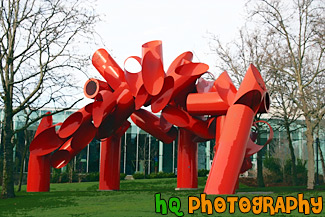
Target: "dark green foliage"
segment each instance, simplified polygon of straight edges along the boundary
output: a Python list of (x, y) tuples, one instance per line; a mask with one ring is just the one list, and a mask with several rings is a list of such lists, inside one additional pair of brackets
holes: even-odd
[(269, 173), (265, 173), (265, 182), (268, 184), (275, 183), (279, 183), (283, 182), (283, 172), (280, 164), (280, 160), (271, 156), (270, 157), (266, 157), (263, 162), (265, 168), (268, 169)]
[(198, 176), (200, 177), (204, 177), (208, 175), (209, 174), (209, 170), (204, 169), (200, 169), (199, 171), (198, 169)]
[(3, 169), (3, 158), (1, 156), (1, 152), (0, 154), (0, 187), (2, 185), (2, 181)]
[(133, 174), (133, 178), (136, 179), (144, 179), (145, 176), (144, 173), (140, 172), (136, 172)]
[(174, 178), (177, 176), (173, 173), (167, 173), (163, 172), (153, 173), (150, 174), (145, 176), (144, 174), (140, 172), (137, 172), (133, 174), (133, 178), (136, 179), (144, 179), (144, 178), (148, 179), (165, 178)]
[[(307, 174), (306, 163), (308, 162), (301, 159), (297, 159), (296, 170), (297, 168), (297, 185), (306, 185), (307, 181)], [(284, 169), (284, 175), (285, 179), (284, 181), (289, 184), (292, 184), (292, 172), (291, 174), (292, 166), (292, 161), (289, 159), (288, 159), (285, 164)]]
[[(286, 161), (283, 170), (280, 164), (280, 160), (276, 158), (272, 157), (268, 157), (266, 158), (265, 158), (263, 163), (265, 168), (268, 169), (268, 173), (265, 173), (266, 183), (270, 184), (279, 183), (283, 183), (292, 185), (292, 163), (291, 159), (287, 159)], [(301, 160), (303, 159), (297, 159), (296, 167), (297, 171), (297, 185), (306, 185), (307, 181), (307, 174), (306, 163), (308, 162)]]
[(148, 178), (174, 178), (177, 176), (173, 173), (167, 173), (163, 172), (160, 172), (156, 173), (151, 173)]
[(120, 173), (120, 180), (124, 180), (126, 176), (126, 174), (124, 173)]
[(92, 173), (88, 173), (86, 177), (86, 181), (89, 182), (99, 181), (99, 172), (94, 172)]

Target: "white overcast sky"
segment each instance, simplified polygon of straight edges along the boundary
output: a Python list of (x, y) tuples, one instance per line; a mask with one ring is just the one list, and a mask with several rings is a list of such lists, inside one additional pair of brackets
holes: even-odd
[[(100, 0), (96, 8), (98, 13), (105, 14), (103, 21), (96, 29), (105, 43), (105, 49), (109, 50), (119, 64), (123, 67), (124, 60), (131, 55), (141, 56), (141, 45), (152, 40), (162, 40), (163, 44), (163, 55), (165, 68), (167, 68), (174, 58), (186, 51), (193, 51), (197, 57), (195, 61), (204, 62), (210, 66), (210, 71), (214, 71), (215, 62), (211, 56), (208, 44), (209, 42), (207, 32), (211, 32), (217, 35), (224, 41), (229, 41), (235, 38), (239, 28), (244, 24), (244, 0), (203, 0), (199, 1), (189, 0), (185, 1), (169, 0), (127, 0), (115, 1)], [(213, 73), (219, 74), (217, 71)]]
[[(195, 55), (194, 62), (204, 62), (210, 66), (209, 71), (217, 75), (221, 73), (215, 67), (216, 63), (215, 56), (210, 54), (209, 45), (208, 32), (218, 35), (222, 41), (227, 42), (234, 39), (240, 27), (244, 25), (244, 19), (245, 11), (244, 6), (246, 1), (242, 0), (202, 0), (198, 1), (190, 0), (163, 0), (159, 1), (155, 0), (99, 0), (95, 8), (97, 12), (103, 15), (103, 21), (97, 27), (97, 31), (105, 44), (105, 49), (109, 51), (119, 65), (123, 68), (124, 61), (127, 57), (136, 55), (141, 57), (141, 45), (149, 41), (156, 40), (162, 40), (163, 46), (163, 56), (165, 69), (167, 69), (171, 62), (180, 54), (186, 51), (192, 51)], [(94, 68), (87, 74), (97, 76), (98, 74)], [(92, 55), (98, 47), (93, 50)]]

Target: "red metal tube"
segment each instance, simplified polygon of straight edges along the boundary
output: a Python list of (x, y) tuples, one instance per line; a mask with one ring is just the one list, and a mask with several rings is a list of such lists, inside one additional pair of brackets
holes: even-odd
[(233, 104), (237, 91), (237, 90), (227, 72), (225, 70), (215, 81), (212, 88), (211, 87), (210, 92), (218, 92), (220, 96), (226, 104), (230, 105), (229, 106)]
[(204, 121), (193, 117), (183, 110), (175, 107), (169, 106), (162, 111), (162, 116), (169, 122), (179, 127), (182, 127), (190, 131), (196, 135), (202, 138), (207, 139), (213, 139), (214, 137), (214, 132), (212, 135), (209, 130), (209, 125), (208, 121)]
[[(50, 188), (50, 155), (38, 156), (34, 154), (31, 153), (29, 157), (28, 167), (27, 182), (27, 192), (48, 192)], [(48, 128), (52, 126), (53, 123), (52, 116), (45, 116), (47, 117), (43, 117), (38, 127), (34, 137), (35, 138)], [(45, 113), (50, 115), (50, 112)]]
[(107, 83), (103, 81), (92, 78), (87, 81), (86, 82), (84, 86), (84, 94), (87, 98), (94, 99), (100, 91), (105, 90), (110, 90), (108, 91), (112, 92), (111, 89)]
[(256, 114), (259, 108), (266, 90), (265, 84), (259, 72), (254, 65), (251, 64), (239, 88), (235, 98), (234, 101), (235, 104), (242, 104), (247, 106), (251, 108), (254, 112)]
[(99, 190), (119, 190), (120, 188), (120, 166), (121, 144), (121, 138), (113, 135), (108, 138), (104, 139), (101, 142), (100, 157), (100, 169), (99, 186)]
[(51, 174), (50, 155), (38, 156), (30, 153), (28, 165), (27, 184), (27, 192), (48, 192), (50, 188), (50, 178)]
[(110, 137), (116, 130), (120, 128), (123, 124), (130, 116), (135, 110), (135, 104), (134, 99), (129, 89), (125, 89), (123, 90), (122, 90), (117, 99), (117, 104), (115, 110), (103, 120), (101, 125), (99, 126), (98, 131), (96, 137), (98, 139), (102, 139)]
[(208, 92), (206, 93), (195, 93), (189, 94), (186, 101), (187, 107), (187, 111), (192, 115), (224, 115), (226, 114), (229, 107), (229, 106), (220, 96), (218, 92)]
[(206, 186), (204, 192), (208, 194), (232, 194), (234, 190), (236, 183), (245, 155), (246, 149), (246, 145), (248, 141), (252, 124), (253, 124), (254, 112), (252, 109), (247, 106), (240, 104), (235, 104), (229, 108), (219, 141), (218, 149), (214, 157), (212, 165)]
[(92, 58), (92, 63), (94, 66), (99, 72), (107, 82), (112, 89), (114, 90), (118, 88), (122, 82), (125, 82), (124, 72), (120, 67), (105, 49), (98, 49), (94, 54)]
[(164, 82), (165, 74), (163, 67), (162, 44), (162, 42), (158, 40), (154, 41), (152, 41), (142, 45), (142, 77), (144, 86), (148, 93), (153, 96), (158, 95), (161, 90), (163, 87)]
[(185, 52), (181, 54), (176, 58), (174, 60), (169, 67), (167, 71), (167, 75), (171, 75), (169, 74), (175, 72), (176, 68), (181, 65), (182, 65), (187, 62), (191, 62), (193, 58), (193, 53), (189, 51)]
[(130, 127), (130, 122), (126, 121), (116, 132), (116, 133), (108, 138), (101, 140), (100, 159), (100, 169), (99, 186), (99, 190), (120, 190), (120, 167), (121, 145), (121, 138), (126, 131)]
[(149, 101), (150, 101), (150, 100), (152, 96), (148, 94), (148, 93), (145, 88), (144, 85), (142, 85), (139, 90), (135, 99), (135, 109), (137, 110), (139, 109)]
[(195, 72), (192, 76), (189, 71), (193, 72), (196, 71), (196, 66), (198, 66), (194, 63), (188, 62), (186, 64), (179, 66), (175, 69), (176, 70), (171, 72), (167, 75), (173, 77), (174, 81), (174, 88), (172, 98), (173, 99), (179, 98), (180, 95), (185, 95), (185, 96), (195, 88), (195, 81), (208, 69), (207, 64), (206, 66), (205, 63), (203, 67), (199, 67), (200, 71), (199, 72), (201, 73)]
[(52, 167), (57, 168), (61, 168), (67, 165), (72, 158), (76, 155), (92, 141), (96, 134), (97, 130), (94, 126), (91, 121), (88, 120), (87, 122), (81, 124), (81, 125), (77, 131), (73, 134), (71, 138), (64, 143), (59, 150), (54, 153), (51, 157), (51, 163)]
[(69, 116), (63, 123), (60, 128), (58, 132), (59, 137), (62, 138), (67, 138), (74, 134), (80, 127), (82, 124), (83, 123), (89, 122), (91, 119), (92, 108), (93, 104), (91, 103), (74, 113)]
[(131, 116), (132, 121), (139, 127), (161, 141), (167, 144), (171, 143), (172, 142), (176, 139), (177, 135), (177, 130), (175, 127), (171, 127), (169, 131), (165, 133), (164, 129), (161, 128), (160, 123), (160, 119), (156, 116), (151, 113), (150, 112), (143, 109), (142, 109), (135, 111)]
[[(137, 96), (140, 89), (143, 84), (142, 74), (142, 70), (139, 71), (134, 73), (130, 72), (124, 68), (125, 74), (125, 79), (132, 94), (135, 98)], [(124, 62), (124, 66), (129, 59), (135, 59), (141, 66), (141, 61), (142, 61), (140, 57), (134, 56), (129, 56)]]
[(122, 88), (118, 88), (118, 89), (114, 91), (114, 93), (104, 90), (99, 93), (97, 97), (95, 102), (93, 104), (92, 117), (94, 125), (97, 128), (101, 125), (102, 121), (112, 112), (115, 107), (117, 102), (116, 101), (123, 89)]
[(172, 77), (170, 76), (169, 76), (164, 79), (164, 84), (159, 94), (155, 96), (152, 97), (151, 102), (151, 108), (152, 112), (156, 113), (160, 111), (168, 104), (171, 99), (173, 93), (174, 87), (174, 81)]
[(60, 147), (66, 140), (67, 139), (62, 139), (60, 138), (54, 128), (58, 125), (53, 125), (40, 133), (36, 136), (34, 138), (30, 145), (30, 153), (36, 156), (41, 156), (49, 154), (53, 151)]
[(194, 136), (192, 133), (184, 129), (179, 129), (178, 143), (178, 147), (177, 170), (177, 190), (188, 189), (196, 189), (198, 186), (198, 146), (196, 142), (193, 142)]

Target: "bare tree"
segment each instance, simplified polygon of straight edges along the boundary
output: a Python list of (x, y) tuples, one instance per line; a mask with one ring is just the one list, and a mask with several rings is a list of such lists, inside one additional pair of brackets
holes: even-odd
[(317, 113), (319, 117), (325, 114), (324, 99), (320, 106), (315, 106), (315, 101), (318, 101), (314, 91), (319, 88), (322, 88), (324, 93), (324, 88), (318, 86), (317, 79), (325, 75), (324, 55), (324, 29), (319, 28), (319, 23), (324, 23), (325, 19), (325, 5), (324, 1), (310, 0), (283, 1), (275, 0), (263, 0), (258, 2), (253, 1), (255, 7), (252, 11), (252, 16), (261, 20), (262, 28), (268, 31), (273, 30), (274, 36), (288, 51), (277, 65), (270, 65), (270, 68), (281, 73), (281, 78), (287, 76), (292, 83), (288, 88), (297, 90), (297, 95), (291, 98), (303, 115), (306, 127), (306, 132), (308, 156), (308, 176), (307, 189), (314, 189), (315, 170), (314, 149), (314, 131), (319, 123), (319, 119), (315, 119), (313, 114)]
[[(18, 131), (24, 130), (29, 126), (39, 120), (44, 114), (38, 113), (39, 109), (48, 106), (54, 107), (61, 111), (65, 108), (71, 107), (77, 102), (74, 91), (77, 86), (77, 80), (70, 72), (74, 70), (82, 71), (89, 56), (84, 56), (78, 48), (81, 42), (90, 41), (94, 33), (93, 25), (98, 21), (98, 17), (92, 9), (91, 2), (82, 1), (42, 0), (1, 0), (0, 5), (0, 61), (0, 72), (1, 82), (0, 93), (1, 103), (4, 108), (4, 117), (2, 125), (3, 136), (2, 140), (3, 150), (3, 177), (1, 198), (7, 198), (14, 197), (13, 164), (12, 160), (14, 143), (13, 139)], [(27, 119), (26, 124), (17, 129), (13, 125), (13, 119), (20, 115)], [(27, 110), (27, 114), (21, 114), (23, 110)]]

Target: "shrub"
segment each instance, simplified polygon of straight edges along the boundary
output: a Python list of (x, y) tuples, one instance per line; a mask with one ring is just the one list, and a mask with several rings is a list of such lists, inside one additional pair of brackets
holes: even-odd
[(152, 179), (155, 178), (174, 178), (177, 176), (173, 173), (167, 173), (163, 172), (159, 172), (157, 173), (152, 173), (146, 176), (146, 178)]
[(88, 182), (92, 182), (99, 181), (99, 172), (91, 172), (93, 173), (88, 173), (86, 177), (86, 181)]
[(120, 180), (124, 180), (126, 176), (126, 174), (124, 173), (120, 173)]
[(52, 171), (51, 178), (50, 182), (53, 183), (59, 183), (59, 179), (61, 174), (61, 169), (53, 169)]
[[(306, 164), (307, 162), (301, 159), (297, 159), (296, 167), (297, 177), (297, 185), (306, 185), (307, 181), (307, 173)], [(292, 171), (292, 162), (289, 158), (285, 163), (284, 170), (284, 174), (286, 178), (286, 180), (285, 181), (290, 184), (292, 184), (292, 178), (293, 180), (291, 169)]]
[(279, 183), (283, 182), (283, 175), (282, 169), (280, 164), (280, 160), (271, 156), (272, 157), (266, 157), (263, 162), (264, 166), (265, 169), (266, 167), (266, 170), (264, 170), (265, 182), (268, 183)]
[(140, 172), (136, 172), (133, 174), (133, 178), (136, 179), (144, 179), (145, 177), (144, 173)]
[(65, 183), (69, 182), (69, 174), (66, 172), (60, 174), (59, 182), (61, 183)]
[(209, 174), (209, 170), (205, 169), (202, 169), (198, 170), (198, 176), (201, 177), (205, 177)]

